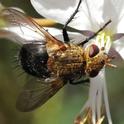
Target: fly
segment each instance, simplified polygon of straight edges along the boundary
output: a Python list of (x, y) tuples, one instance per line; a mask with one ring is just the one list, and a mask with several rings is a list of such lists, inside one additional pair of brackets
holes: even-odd
[[(22, 28), (26, 28), (31, 31), (37, 34), (41, 38), (34, 40), (27, 40), (22, 38), (24, 37), (19, 36), (19, 39), (22, 43), (22, 39), (24, 40), (21, 49), (19, 53), (19, 58), (22, 69), (28, 74), (41, 79), (41, 82), (29, 82), (25, 85), (23, 90), (20, 94), (17, 100), (17, 108), (21, 111), (30, 111), (42, 105), (50, 98), (60, 89), (66, 84), (69, 82), (71, 84), (78, 84), (84, 82), (89, 81), (89, 79), (79, 81), (79, 82), (74, 80), (80, 80), (81, 76), (96, 77), (99, 72), (105, 65), (111, 65), (108, 63), (112, 60), (110, 56), (104, 52), (104, 48), (99, 48), (96, 44), (92, 44), (87, 47), (82, 46), (93, 38), (111, 22), (111, 20), (110, 20), (99, 30), (90, 37), (81, 43), (77, 44), (72, 44), (69, 39), (68, 34), (66, 30), (67, 26), (69, 23), (73, 18), (77, 12), (81, 2), (81, 0), (80, 1), (75, 11), (66, 23), (63, 29), (63, 34), (65, 42), (63, 42), (57, 39), (48, 32), (42, 27), (37, 24), (32, 18), (27, 16), (22, 12), (14, 8), (5, 8), (2, 13), (4, 18), (8, 20), (12, 27), (20, 27), (21, 32), (25, 33), (24, 29)], [(11, 34), (14, 35), (16, 34)]]

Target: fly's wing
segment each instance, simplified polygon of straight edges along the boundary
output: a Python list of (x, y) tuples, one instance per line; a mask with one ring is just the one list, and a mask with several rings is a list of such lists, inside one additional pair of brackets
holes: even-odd
[(6, 23), (5, 24), (1, 29), (0, 27), (0, 37), (7, 38), (19, 44), (25, 44), (35, 41), (40, 41), (44, 40), (44, 36), (43, 34), (39, 34), (36, 27), (28, 18), (23, 12), (14, 8), (4, 8), (0, 13), (0, 19), (4, 19), (2, 20)]
[[(24, 13), (21, 11), (14, 8), (10, 8), (12, 7), (8, 8), (4, 8), (0, 13), (0, 18), (2, 18), (5, 23), (5, 25), (4, 27), (0, 29), (0, 37), (8, 37), (6, 38), (14, 40), (17, 43), (21, 44), (25, 44), (30, 42), (39, 41), (45, 42), (47, 40), (48, 43), (50, 41), (54, 44), (58, 44), (58, 46), (64, 45), (63, 44), (63, 43), (55, 38), (51, 35), (42, 27), (37, 24), (32, 18), (28, 16)], [(50, 39), (48, 40), (46, 39)]]
[(23, 91), (20, 94), (17, 100), (17, 109), (21, 111), (26, 112), (33, 110), (38, 107), (42, 105), (50, 98), (61, 88), (67, 83), (60, 79), (49, 79), (49, 81), (43, 81), (45, 82), (38, 81), (34, 82), (30, 81), (32, 82), (27, 82), (27, 83), (24, 87)]

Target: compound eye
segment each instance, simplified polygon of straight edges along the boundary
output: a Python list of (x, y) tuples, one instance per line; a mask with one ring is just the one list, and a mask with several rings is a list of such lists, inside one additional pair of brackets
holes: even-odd
[(89, 49), (89, 57), (93, 57), (97, 55), (99, 53), (99, 49), (98, 46), (97, 46), (94, 44), (92, 44)]

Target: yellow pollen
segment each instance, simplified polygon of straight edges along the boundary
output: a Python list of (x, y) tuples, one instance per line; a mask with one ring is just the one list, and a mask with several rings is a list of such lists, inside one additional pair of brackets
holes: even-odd
[(107, 45), (111, 44), (112, 40), (111, 39), (111, 34), (113, 33), (109, 32), (100, 32), (99, 35), (97, 35), (96, 39), (101, 49), (103, 46), (104, 48), (108, 46)]

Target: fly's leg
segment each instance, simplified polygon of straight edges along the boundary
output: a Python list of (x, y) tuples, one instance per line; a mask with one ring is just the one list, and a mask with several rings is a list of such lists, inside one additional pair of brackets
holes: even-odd
[(67, 31), (67, 27), (68, 25), (72, 20), (78, 11), (79, 8), (82, 1), (83, 0), (79, 0), (78, 6), (77, 7), (74, 12), (70, 17), (65, 24), (63, 28), (63, 36), (65, 43), (68, 43), (70, 41)]
[(112, 22), (110, 19), (109, 21), (104, 24), (100, 29), (91, 36), (90, 37), (85, 39), (84, 41), (79, 44), (79, 45), (83, 45), (82, 46), (90, 40), (97, 36), (108, 24)]
[[(80, 5), (82, 1), (83, 0), (79, 0), (78, 6), (77, 7), (74, 12), (70, 17), (65, 24), (63, 28), (63, 36), (65, 43), (68, 43), (70, 41), (67, 31), (67, 27), (69, 23), (73, 20), (75, 15), (76, 15), (79, 10)], [(90, 37), (85, 39), (84, 41), (79, 44), (79, 45), (83, 45), (82, 46), (90, 40), (97, 36), (99, 32), (101, 32), (110, 22), (111, 24), (111, 20), (108, 21), (108, 22), (103, 25), (100, 29), (91, 36)]]
[(80, 84), (89, 83), (90, 81), (88, 77), (87, 79), (83, 79), (79, 81), (75, 81), (69, 80), (69, 83), (72, 85), (76, 85)]

